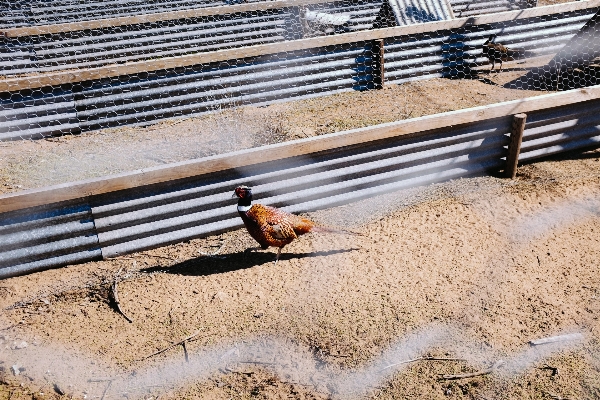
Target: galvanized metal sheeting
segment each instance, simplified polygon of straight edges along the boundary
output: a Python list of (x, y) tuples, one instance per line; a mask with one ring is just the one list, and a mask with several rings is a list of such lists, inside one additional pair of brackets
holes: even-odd
[(4, 278), (41, 270), (72, 264), (101, 259), (102, 255), (95, 230), (90, 207), (82, 201), (72, 203), (33, 208), (0, 215), (0, 278)]
[(364, 90), (371, 84), (370, 73), (370, 46), (347, 45), (329, 49), (314, 49), (303, 51), (284, 53), (244, 60), (236, 60), (197, 67), (190, 71), (179, 73), (171, 71), (153, 74), (148, 77), (136, 76), (124, 77), (118, 85), (113, 82), (99, 82), (75, 95), (81, 129), (86, 130), (128, 124), (143, 124), (160, 119), (202, 113), (219, 109), (223, 106), (269, 103), (278, 100), (313, 96), (343, 90)]
[(278, 206), (293, 212), (308, 211), (342, 204), (394, 190), (480, 173), (501, 166), (510, 121), (510, 117), (431, 132), (415, 138), (397, 138), (305, 157), (299, 157), (226, 172), (216, 183), (214, 177), (200, 177), (195, 181), (182, 183), (183, 189), (179, 190), (172, 187), (141, 193), (137, 190), (102, 196), (91, 202), (104, 257), (111, 257), (130, 252), (159, 246), (242, 226), (230, 194), (236, 185), (247, 184), (252, 186), (256, 196), (262, 203)]
[(220, 0), (155, 0), (151, 1), (143, 0), (54, 0), (50, 2), (42, 0), (10, 0), (0, 3), (0, 28), (30, 26), (92, 20), (103, 18), (127, 16), (150, 13), (154, 13), (231, 4), (235, 4), (235, 1), (230, 3)]
[[(420, 133), (364, 143), (211, 174), (94, 196), (75, 202), (0, 214), (0, 278), (57, 266), (97, 259), (111, 257), (217, 233), (242, 226), (230, 193), (236, 185), (247, 184), (253, 187), (257, 200), (293, 212), (309, 211), (343, 204), (396, 190), (480, 174), (503, 167), (512, 119), (510, 115), (459, 125), (452, 125)], [(527, 161), (544, 155), (596, 145), (600, 144), (600, 100), (589, 101), (531, 112), (528, 116), (520, 160)]]
[(6, 38), (2, 40), (5, 50), (0, 55), (1, 66), (0, 73), (4, 75), (37, 72), (46, 72), (71, 68), (84, 68), (97, 67), (110, 64), (184, 55), (193, 53), (206, 52), (222, 49), (276, 42), (294, 38), (288, 27), (292, 23), (289, 9), (280, 9), (230, 15), (225, 15), (122, 26), (12, 39)]
[(545, 156), (581, 148), (595, 146), (600, 143), (600, 100), (529, 113), (528, 114), (519, 161), (530, 161)]
[(385, 39), (385, 76), (387, 82), (399, 82), (432, 77), (469, 76), (471, 67), (488, 63), (488, 59), (482, 56), (481, 46), (490, 34), (498, 34), (497, 42), (504, 43), (527, 50), (529, 58), (555, 53), (584, 25), (596, 10), (563, 14), (559, 18), (542, 17), (519, 21), (515, 23), (502, 23), (472, 27), (468, 29), (441, 31), (407, 37)]
[(71, 90), (57, 87), (46, 90), (14, 92), (10, 93), (0, 93), (0, 140), (13, 140), (31, 138), (41, 138), (53, 134), (80, 133), (80, 122), (77, 116), (73, 94)]
[(515, 10), (527, 8), (535, 6), (536, 1), (526, 0), (514, 1), (516, 0), (449, 0), (456, 18), (499, 12)]
[(396, 18), (396, 25), (399, 26), (436, 21), (447, 20), (452, 18), (452, 11), (448, 6), (447, 0), (387, 0)]

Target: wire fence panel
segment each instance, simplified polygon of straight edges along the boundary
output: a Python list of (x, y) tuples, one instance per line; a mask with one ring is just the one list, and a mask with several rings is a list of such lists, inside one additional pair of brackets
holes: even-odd
[(85, 21), (103, 18), (127, 16), (204, 7), (233, 4), (218, 0), (190, 0), (184, 1), (178, 0), (174, 1), (158, 0), (149, 1), (145, 0), (118, 0), (96, 1), (72, 0), (55, 0), (50, 2), (42, 0), (11, 0), (0, 3), (0, 23), (0, 27), (30, 26), (77, 21)]
[(45, 206), (9, 213), (2, 214), (0, 218), (0, 234), (2, 238), (0, 245), (0, 279), (55, 267), (101, 259), (102, 256), (89, 205), (82, 202)]
[(262, 203), (279, 207), (294, 212), (303, 212), (334, 206), (401, 189), (484, 173), (488, 170), (498, 168), (503, 164), (502, 158), (505, 154), (511, 118), (506, 117), (472, 124), (423, 133), (415, 138), (396, 138), (358, 145), (336, 150), (224, 171), (218, 175), (202, 176), (193, 180), (140, 191), (139, 189), (100, 196), (91, 204), (104, 258), (164, 245), (241, 226), (241, 222), (231, 202), (231, 188), (243, 184), (251, 185), (255, 192), (260, 194)]
[(114, 80), (101, 81), (88, 88), (84, 88), (75, 97), (82, 131), (129, 124), (146, 124), (153, 121), (187, 115), (193, 115), (235, 106), (250, 104), (259, 105), (292, 98), (303, 98), (352, 90), (363, 90), (372, 85), (371, 46), (360, 45), (290, 52), (241, 60), (235, 60), (180, 70), (160, 71), (156, 73), (125, 77), (116, 85)]
[[(544, 14), (531, 18), (510, 18), (504, 22), (475, 24), (449, 29), (436, 29), (426, 25), (424, 33), (394, 36), (381, 29), (368, 36), (384, 38), (356, 42), (346, 37), (337, 45), (319, 46), (319, 36), (329, 17), (332, 31), (322, 38), (335, 39), (336, 32), (349, 30), (348, 20), (336, 20), (340, 16), (350, 16), (340, 2), (314, 5), (236, 14), (215, 15), (211, 17), (142, 24), (38, 36), (26, 36), (19, 51), (15, 38), (3, 38), (7, 50), (3, 56), (13, 61), (5, 64), (5, 74), (19, 76), (25, 73), (49, 73), (73, 66), (82, 71), (73, 84), (66, 84), (59, 90), (49, 87), (41, 89), (49, 103), (61, 110), (57, 115), (68, 114), (68, 125), (62, 117), (41, 124), (37, 118), (4, 128), (3, 139), (35, 138), (88, 131), (124, 125), (144, 125), (171, 118), (196, 115), (246, 105), (266, 105), (274, 102), (381, 88), (384, 82), (397, 83), (438, 77), (458, 79), (483, 79), (481, 66), (488, 65), (501, 69), (504, 61), (525, 63), (536, 58), (555, 54), (586, 31), (579, 41), (590, 45), (584, 65), (563, 71), (572, 76), (584, 74), (576, 82), (560, 79), (561, 88), (575, 88), (584, 79), (588, 85), (596, 83), (598, 46), (594, 39), (597, 8), (583, 8), (576, 11)], [(29, 104), (22, 99), (31, 97), (32, 90), (6, 92), (2, 113), (10, 120)], [(506, 83), (504, 87), (555, 90), (559, 80), (543, 66), (542, 78), (533, 83), (519, 79)], [(139, 73), (116, 73), (114, 77), (87, 79), (85, 70), (111, 72), (112, 64), (117, 68), (135, 65)], [(449, 9), (442, 8), (442, 3), (431, 2), (424, 5), (432, 19), (449, 18)], [(236, 49), (243, 55), (246, 48), (270, 54), (229, 59), (218, 51)], [(192, 63), (186, 57), (197, 57), (205, 52), (207, 60), (216, 55), (223, 61)], [(504, 54), (493, 46), (500, 42), (511, 43), (511, 52)], [(40, 109), (39, 118), (49, 120), (55, 111)], [(393, 3), (406, 12), (416, 3)], [(161, 69), (166, 62), (181, 63), (181, 67)], [(17, 77), (15, 82), (27, 86), (27, 78)], [(386, 13), (380, 12), (373, 21), (383, 21)], [(398, 19), (389, 23), (397, 26), (407, 23)], [(72, 93), (74, 101), (64, 96), (62, 92)], [(444, 21), (438, 20), (435, 26), (444, 27)], [(412, 26), (419, 27), (418, 21), (409, 21)], [(70, 75), (60, 72), (59, 80)], [(284, 50), (294, 46), (303, 50)], [(388, 13), (400, 15), (392, 9)]]
[(8, 64), (0, 72), (6, 75), (36, 72), (45, 72), (70, 68), (85, 68), (123, 62), (128, 62), (163, 57), (179, 56), (192, 53), (213, 51), (221, 49), (281, 41), (289, 39), (286, 29), (291, 15), (283, 10), (279, 12), (268, 11), (243, 15), (169, 21), (163, 24), (151, 23), (107, 28), (91, 31), (81, 31), (32, 37), (32, 42), (24, 45), (19, 50), (30, 54), (32, 63), (21, 68)]
[(75, 134), (81, 132), (79, 119), (76, 112), (72, 89), (55, 88), (45, 88), (41, 90), (30, 90), (0, 94), (0, 140), (15, 139), (37, 138), (60, 134)]
[[(23, 153), (25, 139), (83, 138), (101, 134), (111, 138), (113, 149), (121, 149), (122, 129), (131, 129), (129, 138), (153, 131), (141, 129), (167, 121), (196, 121), (198, 127), (213, 114), (227, 120), (232, 109), (262, 118), (266, 107), (293, 115), (296, 109), (311, 108), (319, 126), (310, 135), (330, 134), (324, 127), (341, 131), (395, 120), (369, 113), (379, 107), (389, 109), (427, 98), (446, 101), (444, 110), (481, 106), (482, 102), (465, 106), (447, 99), (463, 99), (480, 90), (497, 102), (600, 84), (600, 1), (520, 0), (344, 0), (335, 1), (303, 0), (260, 1), (140, 0), (20, 0), (0, 2), (0, 140), (10, 151), (0, 156), (0, 179), (7, 181), (18, 173), (13, 155)], [(100, 246), (105, 257), (153, 247), (240, 226), (226, 196), (236, 183), (252, 184), (263, 193), (265, 202), (301, 212), (339, 204), (350, 190), (354, 200), (380, 193), (501, 168), (512, 118), (507, 114), (426, 130), (427, 134), (386, 140), (373, 139), (286, 159), (208, 175), (190, 175), (167, 184), (124, 190), (124, 185), (111, 194), (81, 195), (93, 203), (71, 197), (90, 219), (85, 220), (60, 205), (18, 221), (6, 213), (0, 220), (10, 232), (2, 254), (3, 268), (33, 269), (97, 258)], [(545, 104), (528, 116), (520, 160), (527, 161), (553, 153), (596, 145), (598, 141), (598, 100), (579, 105)], [(268, 142), (291, 141), (299, 136), (268, 129)], [(341, 98), (348, 110), (328, 115), (328, 107)], [(405, 89), (402, 100), (387, 94), (400, 87)], [(86, 177), (98, 177), (113, 170), (107, 166)], [(45, 211), (51, 210), (67, 222), (56, 223)], [(211, 132), (197, 127), (197, 140)], [(425, 82), (434, 82), (438, 89), (422, 89)], [(411, 118), (412, 114), (396, 112), (393, 118)], [(94, 159), (93, 141), (84, 150)], [(252, 137), (239, 150), (258, 144)], [(299, 128), (294, 134), (311, 137)], [(430, 112), (425, 104), (419, 115)], [(178, 141), (178, 131), (169, 140)]]
[(519, 1), (511, 0), (449, 0), (456, 18), (465, 17), (496, 12), (501, 12), (529, 8), (534, 7), (537, 1), (533, 0), (517, 0)]
[(489, 59), (481, 51), (483, 43), (494, 34), (497, 41), (508, 42), (518, 46), (520, 53), (517, 58), (523, 62), (528, 59), (556, 53), (560, 49), (590, 20), (594, 13), (587, 10), (561, 14), (560, 18), (549, 16), (516, 21), (509, 23), (504, 22), (495, 24), (473, 26), (465, 29), (458, 29), (385, 39), (385, 75), (388, 82), (398, 82), (435, 77), (462, 78), (471, 78), (477, 74), (475, 68), (489, 63)]
[[(344, 204), (402, 189), (482, 174), (503, 169), (512, 127), (512, 112), (526, 111), (528, 115), (521, 153), (521, 161), (569, 150), (596, 146), (600, 140), (600, 103), (597, 86), (589, 99), (586, 91), (576, 91), (560, 98), (547, 96), (529, 106), (513, 102), (496, 105), (490, 112), (492, 117), (478, 119), (473, 116), (485, 113), (481, 108), (418, 119), (418, 124), (405, 123), (345, 132), (356, 139), (337, 139), (323, 150), (303, 152), (303, 146), (309, 146), (309, 142), (294, 144), (301, 153), (286, 158), (271, 154), (282, 150), (279, 144), (245, 151), (255, 155), (249, 159), (239, 152), (230, 156), (250, 160), (232, 168), (219, 168), (214, 172), (174, 179), (174, 172), (165, 171), (164, 178), (153, 183), (134, 185), (131, 189), (117, 190), (107, 188), (123, 186), (116, 177), (100, 183), (108, 192), (93, 194), (86, 188), (79, 196), (69, 187), (43, 191), (48, 199), (59, 198), (53, 191), (65, 191), (73, 200), (0, 214), (0, 233), (3, 239), (0, 249), (0, 276), (5, 277), (57, 266), (116, 256), (213, 234), (240, 227), (242, 223), (232, 205), (231, 188), (243, 184), (252, 186), (262, 203), (279, 207), (291, 212), (305, 212)], [(368, 140), (380, 129), (382, 139)], [(274, 160), (261, 162), (261, 154), (269, 155)], [(328, 137), (323, 137), (323, 143), (330, 143)], [(473, 121), (457, 125), (460, 120)], [(438, 126), (423, 130), (422, 126)], [(215, 161), (206, 159), (207, 166)], [(140, 177), (148, 173), (140, 170)], [(564, 103), (556, 108), (550, 105)]]
[(527, 117), (519, 161), (530, 161), (545, 156), (572, 150), (597, 146), (600, 141), (600, 100), (574, 106), (564, 107), (530, 113)]

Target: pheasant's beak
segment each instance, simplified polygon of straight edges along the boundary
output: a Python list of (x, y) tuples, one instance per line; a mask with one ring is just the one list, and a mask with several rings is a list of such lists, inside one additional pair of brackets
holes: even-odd
[(232, 198), (238, 197), (236, 193), (234, 192), (231, 197)]

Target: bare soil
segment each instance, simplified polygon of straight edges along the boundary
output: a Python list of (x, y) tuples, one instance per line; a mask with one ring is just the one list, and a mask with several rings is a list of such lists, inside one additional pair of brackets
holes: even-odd
[[(410, 398), (503, 399), (600, 398), (600, 344), (599, 340), (600, 290), (599, 265), (600, 151), (572, 154), (520, 168), (515, 182), (492, 177), (466, 179), (394, 194), (309, 215), (320, 222), (342, 224), (364, 233), (364, 237), (337, 235), (306, 235), (288, 246), (278, 264), (274, 266), (274, 251), (245, 254), (244, 250), (255, 245), (244, 229), (115, 259), (84, 264), (3, 280), (0, 285), (2, 320), (0, 364), (4, 372), (0, 398), (59, 398), (55, 383), (65, 397), (84, 398), (268, 398)], [(505, 360), (492, 374), (462, 379), (443, 379), (445, 375), (485, 370), (500, 360)], [(529, 340), (574, 333), (569, 341), (531, 347)], [(116, 279), (121, 309), (133, 322), (118, 313), (110, 288)], [(187, 364), (182, 345), (169, 346), (189, 336)], [(25, 369), (14, 377), (12, 366)], [(421, 357), (436, 357), (443, 360), (417, 360)]]
[[(274, 251), (247, 253), (243, 250), (255, 245), (244, 229), (118, 258), (41, 272), (0, 281), (0, 399), (84, 398), (89, 399), (288, 399), (368, 398), (387, 399), (600, 399), (600, 211), (600, 151), (572, 153), (520, 167), (515, 181), (491, 177), (465, 179), (400, 192), (308, 215), (321, 223), (352, 228), (365, 236), (307, 234), (285, 248), (281, 260), (274, 266)], [(319, 134), (381, 122), (541, 94), (507, 89), (484, 80), (434, 80), (391, 86), (382, 91), (346, 94), (260, 108), (249, 108), (187, 121), (175, 121), (146, 128), (122, 129), (59, 139), (7, 143), (2, 149), (3, 180), (6, 192), (114, 172), (189, 157)], [(524, 71), (511, 70), (486, 78), (493, 82), (509, 82)], [(553, 344), (532, 346), (530, 340), (569, 334)], [(71, 165), (69, 173), (52, 181), (51, 166), (57, 171)], [(223, 132), (244, 131), (223, 141)], [(116, 281), (119, 307), (112, 290)], [(174, 145), (171, 138), (189, 138)], [(229, 127), (218, 132), (205, 127)], [(462, 376), (474, 372), (484, 372), (478, 376)]]

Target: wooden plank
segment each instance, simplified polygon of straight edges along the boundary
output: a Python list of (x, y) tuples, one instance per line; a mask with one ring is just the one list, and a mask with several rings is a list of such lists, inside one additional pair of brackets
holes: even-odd
[(469, 123), (502, 117), (581, 102), (600, 98), (600, 85), (594, 87), (544, 95), (484, 106), (432, 115), (304, 139), (292, 141), (166, 165), (99, 178), (35, 189), (0, 196), (0, 213), (127, 189), (226, 170), (232, 168), (240, 168), (251, 165), (296, 156), (393, 137), (424, 134), (428, 131)]
[(505, 176), (511, 179), (515, 179), (518, 162), (526, 121), (527, 115), (523, 113), (514, 115), (511, 129), (510, 140), (506, 161)]
[(286, 52), (383, 39), (393, 37), (431, 32), (444, 29), (456, 29), (466, 26), (521, 19), (530, 17), (584, 9), (600, 6), (600, 0), (588, 0), (578, 2), (486, 15), (475, 17), (462, 18), (449, 21), (438, 21), (406, 26), (363, 31), (259, 45), (174, 57), (167, 57), (158, 59), (86, 69), (27, 76), (0, 80), (0, 92), (6, 92), (66, 84), (133, 74), (209, 63)]

